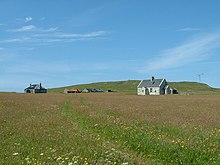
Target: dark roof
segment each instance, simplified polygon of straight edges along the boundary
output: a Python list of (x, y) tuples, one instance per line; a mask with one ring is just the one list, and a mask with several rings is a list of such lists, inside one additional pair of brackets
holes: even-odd
[(83, 91), (87, 90), (89, 92), (103, 92), (103, 90), (98, 88), (85, 88)]
[(98, 88), (94, 88), (95, 92), (103, 92), (103, 90)]
[(90, 92), (93, 92), (93, 88), (85, 88), (84, 91), (86, 90)]
[(33, 84), (28, 87), (24, 89), (26, 90), (29, 89), (35, 89), (35, 87), (39, 84)]
[(30, 86), (26, 88), (25, 89), (25, 90), (38, 89), (47, 89), (43, 87), (42, 88), (41, 84), (30, 84)]
[(159, 87), (161, 83), (164, 79), (154, 79), (153, 81), (151, 80), (145, 80), (141, 81), (141, 83), (137, 86), (140, 87)]

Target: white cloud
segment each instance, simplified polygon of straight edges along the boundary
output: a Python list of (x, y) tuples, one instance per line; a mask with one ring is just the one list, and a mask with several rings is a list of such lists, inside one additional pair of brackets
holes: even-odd
[(21, 32), (28, 31), (32, 30), (36, 28), (34, 25), (27, 25), (29, 26), (24, 26), (20, 28), (16, 29), (9, 30), (9, 31), (16, 32)]
[(59, 38), (89, 38), (98, 37), (106, 34), (108, 32), (104, 31), (96, 31), (98, 32), (94, 32), (83, 34), (57, 34), (56, 36)]
[(29, 26), (25, 26), (21, 27), (22, 28), (8, 30), (8, 31), (13, 32), (23, 32), (30, 31), (42, 33), (51, 32), (55, 32), (58, 28), (57, 27), (53, 28), (45, 29), (35, 27), (37, 26), (31, 25), (27, 25)]
[(56, 26), (55, 28), (43, 29), (39, 29), (39, 31), (44, 32), (53, 32), (57, 31), (58, 28)]
[[(7, 39), (0, 41), (0, 43), (34, 43), (39, 44), (57, 42), (71, 42), (79, 40), (89, 40), (98, 38), (102, 37), (109, 32), (104, 31), (100, 31), (87, 33), (83, 34), (75, 34), (61, 33), (57, 33), (56, 30), (58, 28), (52, 28), (45, 30), (40, 30), (34, 27), (33, 33), (31, 34), (26, 34), (24, 37), (23, 35), (19, 37), (15, 38)], [(22, 28), (22, 30), (27, 29), (32, 29), (30, 28)]]
[(216, 49), (220, 48), (220, 33), (212, 33), (210, 34), (202, 35), (193, 37), (192, 39), (180, 45), (170, 49), (165, 50), (156, 57), (156, 58), (152, 59), (148, 59), (148, 63), (146, 67), (144, 67), (139, 71), (142, 72), (150, 72), (163, 70), (168, 69), (175, 68), (189, 64), (194, 62), (201, 61), (211, 56)]
[(18, 42), (22, 42), (24, 40), (17, 38), (13, 38), (15, 39), (8, 39), (1, 41), (0, 42), (1, 43), (11, 43)]
[(30, 16), (29, 16), (25, 18), (17, 18), (16, 21), (21, 22), (27, 23), (28, 22), (32, 21), (34, 19)]
[(198, 28), (194, 28), (186, 27), (187, 28), (182, 28), (175, 31), (183, 32), (192, 31), (198, 31), (202, 30)]
[(32, 21), (32, 17), (28, 16), (30, 17), (26, 17), (25, 20), (25, 22), (29, 22)]

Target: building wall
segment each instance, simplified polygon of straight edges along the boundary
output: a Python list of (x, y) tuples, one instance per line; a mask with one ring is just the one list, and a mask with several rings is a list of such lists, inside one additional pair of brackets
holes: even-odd
[(87, 93), (90, 92), (86, 89), (82, 90), (83, 93)]
[(140, 95), (146, 95), (146, 90), (143, 86), (142, 88), (138, 88), (137, 90), (137, 94)]
[(171, 94), (171, 91), (169, 86), (167, 85), (165, 88), (165, 94)]
[(23, 92), (28, 93), (35, 93), (35, 90), (33, 89), (27, 89)]
[(34, 93), (47, 93), (47, 89), (35, 89)]
[(68, 93), (68, 89), (64, 89), (64, 93), (67, 94)]
[(167, 87), (167, 83), (165, 79), (164, 79), (160, 85), (160, 94), (162, 94), (162, 95), (166, 93), (165, 90), (166, 85)]
[(138, 88), (137, 91), (137, 95), (160, 95), (160, 88), (158, 87), (146, 87), (148, 88), (143, 87), (142, 88)]
[(160, 95), (160, 88), (158, 87), (147, 87), (148, 91), (149, 91), (149, 95)]

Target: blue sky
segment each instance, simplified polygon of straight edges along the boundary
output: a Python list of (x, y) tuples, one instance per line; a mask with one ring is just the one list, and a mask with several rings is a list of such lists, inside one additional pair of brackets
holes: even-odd
[(94, 82), (140, 79), (146, 79), (154, 76), (157, 78), (165, 78), (169, 81), (199, 81), (199, 74), (202, 82), (206, 83), (213, 87), (220, 87), (220, 9), (220, 0), (166, 0), (82, 0), (78, 1), (74, 0), (19, 0), (1, 0), (0, 5), (0, 91), (13, 91), (20, 92), (31, 83), (41, 83), (48, 88)]

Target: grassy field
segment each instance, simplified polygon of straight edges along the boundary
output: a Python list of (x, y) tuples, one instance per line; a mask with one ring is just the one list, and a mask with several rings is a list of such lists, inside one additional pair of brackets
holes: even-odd
[(0, 164), (84, 164), (121, 164), (200, 164), (220, 164), (220, 148), (219, 144), (220, 140), (220, 96), (144, 96), (128, 95), (125, 93), (104, 93), (76, 94), (68, 95), (56, 93), (50, 94), (28, 94), (0, 93)]

